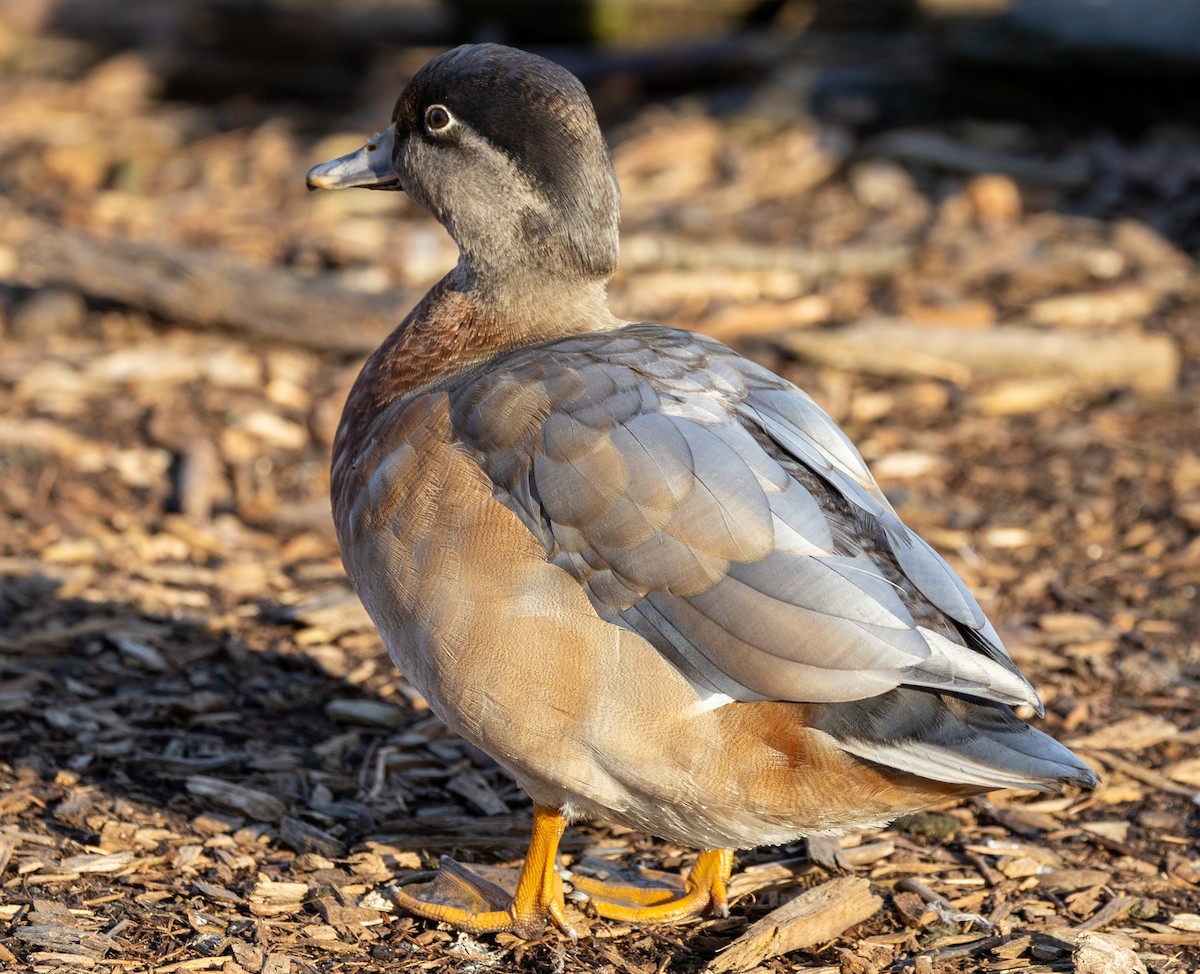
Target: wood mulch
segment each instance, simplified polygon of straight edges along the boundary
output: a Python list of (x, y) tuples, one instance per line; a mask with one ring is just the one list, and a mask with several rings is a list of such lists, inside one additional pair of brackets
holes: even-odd
[[(1200, 279), (1182, 212), (1200, 195), (1200, 131), (1190, 122), (1123, 139), (954, 120), (868, 134), (806, 117), (782, 70), (734, 114), (711, 113), (697, 97), (646, 105), (609, 130), (625, 194), (623, 267), (611, 290), (618, 314), (702, 327), (800, 382), (847, 427), (905, 519), (947, 555), (982, 601), (1046, 703), (1045, 729), (1076, 747), (1105, 777), (1096, 794), (1001, 792), (817, 847), (766, 848), (740, 855), (731, 918), (636, 929), (577, 914), (580, 942), (468, 937), (396, 914), (387, 887), (429, 874), (441, 854), (512, 866), (527, 842), (530, 804), (494, 761), (446, 732), (394, 668), (343, 576), (327, 510), (328, 453), (341, 404), (361, 358), (336, 339), (394, 290), (396, 316), (455, 259), (446, 235), (398, 194), (305, 194), (306, 166), (357, 145), (374, 121), (297, 113), (285, 105), (169, 102), (159, 97), (151, 58), (133, 51), (96, 61), (86, 46), (47, 36), (0, 33), (9, 67), (0, 94), (0, 175), (7, 217), (0, 231), (0, 840), (0, 970), (54, 972), (576, 971), (1067, 972), (1200, 970)], [(338, 296), (347, 322), (296, 315), (296, 341), (286, 341), (287, 308), (257, 331), (180, 270), (209, 254), (243, 268), (231, 289), (320, 287)], [(570, 830), (563, 855), (684, 871), (696, 852), (598, 822)], [(165, 270), (147, 283), (85, 273), (108, 239), (155, 254)], [(15, 235), (71, 250), (41, 266)]]

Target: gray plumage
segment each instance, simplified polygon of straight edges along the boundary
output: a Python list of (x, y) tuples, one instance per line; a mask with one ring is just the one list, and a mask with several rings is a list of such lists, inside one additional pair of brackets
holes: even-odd
[[(1032, 687), (1016, 668), (980, 607), (945, 561), (898, 519), (850, 441), (805, 393), (708, 337), (641, 323), (620, 329), (539, 343), (499, 356), (450, 391), (455, 432), (494, 482), (496, 496), (540, 539), (550, 560), (582, 583), (598, 615), (643, 635), (703, 690), (738, 700), (784, 700), (828, 705), (814, 725), (834, 735), (851, 753), (907, 770), (905, 752), (933, 756), (927, 772), (939, 779), (999, 786), (1020, 779), (1085, 781), (1091, 775), (1068, 750), (1016, 720), (1003, 705), (1041, 706)], [(948, 738), (973, 741), (961, 762), (968, 775), (945, 765)], [(928, 689), (959, 696), (949, 718), (932, 720), (939, 700)], [(1040, 743), (1034, 748), (1008, 747), (1013, 732)]]

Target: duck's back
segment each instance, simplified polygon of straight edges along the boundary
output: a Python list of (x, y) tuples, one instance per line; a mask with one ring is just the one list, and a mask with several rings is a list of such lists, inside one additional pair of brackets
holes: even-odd
[(899, 521), (850, 442), (825, 413), (803, 392), (711, 339), (655, 325), (634, 325), (615, 331), (540, 343), (502, 355), (447, 386), (453, 435), (492, 482), (497, 500), (520, 518), (551, 560), (582, 584), (599, 615), (639, 631), (678, 661), (698, 686), (736, 698), (813, 702), (858, 700), (904, 684), (943, 689), (1012, 704), (1037, 704), (1036, 695), (1011, 662), (977, 603), (945, 562)]

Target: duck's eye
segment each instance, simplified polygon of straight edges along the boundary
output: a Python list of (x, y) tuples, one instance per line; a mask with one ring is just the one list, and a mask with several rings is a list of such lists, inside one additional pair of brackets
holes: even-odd
[(427, 127), (432, 131), (441, 131), (448, 127), (452, 121), (452, 116), (444, 106), (435, 104), (428, 107), (425, 113), (425, 122)]

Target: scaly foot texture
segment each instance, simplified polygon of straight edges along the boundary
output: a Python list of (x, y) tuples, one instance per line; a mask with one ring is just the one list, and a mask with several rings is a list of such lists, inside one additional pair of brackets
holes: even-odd
[(566, 876), (572, 886), (601, 917), (633, 923), (667, 923), (699, 916), (728, 916), (727, 884), (732, 870), (733, 850), (708, 850), (701, 853), (685, 881), (664, 872), (645, 876), (645, 882), (624, 884), (605, 881), (571, 872)]
[(513, 892), (496, 882), (501, 873), (484, 867), (470, 867), (444, 857), (435, 879), (427, 883), (395, 888), (391, 896), (399, 908), (411, 914), (450, 925), (474, 935), (508, 932), (528, 940), (536, 939), (544, 933), (548, 922), (572, 939), (577, 939), (577, 934), (565, 917), (563, 884), (555, 868), (557, 849), (566, 824), (565, 819), (553, 810), (535, 807), (535, 818), (530, 846)]

